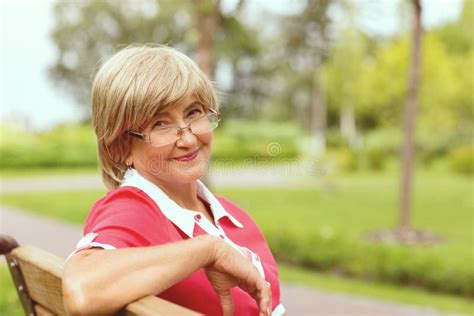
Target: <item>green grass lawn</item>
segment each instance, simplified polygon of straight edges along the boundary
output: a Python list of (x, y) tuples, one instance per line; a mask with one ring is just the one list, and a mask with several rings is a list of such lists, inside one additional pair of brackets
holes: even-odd
[[(242, 207), (250, 212), (263, 230), (277, 226), (284, 226), (303, 233), (313, 230), (323, 230), (334, 233), (341, 232), (350, 238), (357, 239), (372, 231), (394, 227), (398, 218), (398, 191), (399, 175), (388, 173), (383, 175), (355, 174), (320, 182), (318, 188), (290, 189), (221, 188), (217, 190), (218, 193), (233, 200)], [(470, 178), (450, 175), (422, 173), (416, 176), (414, 188), (412, 222), (415, 228), (429, 230), (438, 234), (444, 238), (444, 242), (434, 247), (426, 248), (419, 251), (435, 252), (446, 260), (451, 260), (455, 263), (472, 261), (474, 199), (474, 184)]]
[[(359, 239), (369, 232), (383, 228), (391, 228), (396, 224), (399, 177), (395, 171), (381, 174), (358, 173), (315, 180), (312, 187), (286, 189), (244, 188), (217, 188), (215, 192), (233, 200), (252, 215), (264, 231), (284, 227), (298, 231), (302, 234), (316, 230), (324, 231), (329, 234), (343, 233), (350, 238)], [(418, 252), (434, 255), (453, 267), (469, 266), (473, 261), (473, 200), (474, 186), (472, 179), (443, 172), (432, 173), (423, 171), (416, 175), (414, 189), (412, 217), (413, 227), (429, 230), (438, 234), (444, 238), (443, 243), (435, 246), (418, 248)], [(333, 290), (372, 296), (456, 311), (467, 312), (474, 306), (471, 300), (448, 295), (428, 293), (421, 290), (349, 280), (282, 266), (282, 276), (283, 280), (302, 282), (312, 286)], [(52, 216), (76, 223), (83, 223), (88, 211), (95, 200), (103, 195), (106, 191), (91, 191), (68, 193), (37, 193), (0, 196), (0, 203), (15, 206), (46, 216)]]
[(16, 316), (20, 316), (25, 315), (21, 306), (12, 280), (9, 273), (8, 269), (6, 265), (0, 265), (0, 284), (1, 288), (0, 295), (0, 315)]

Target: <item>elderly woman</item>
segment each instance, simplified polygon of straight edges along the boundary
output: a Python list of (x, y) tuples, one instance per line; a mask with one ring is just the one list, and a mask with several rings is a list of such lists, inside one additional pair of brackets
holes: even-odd
[(134, 46), (119, 51), (102, 66), (96, 75), (92, 87), (93, 121), (98, 143), (98, 151), (103, 180), (110, 191), (94, 204), (86, 220), (83, 237), (67, 261), (64, 272), (63, 285), (66, 308), (72, 314), (109, 314), (144, 296), (153, 295), (207, 315), (282, 315), (286, 311), (281, 304), (277, 266), (265, 239), (258, 227), (247, 213), (229, 200), (212, 194), (199, 179), (205, 174), (211, 154), (213, 133), (220, 120), (216, 95), (211, 82), (188, 57), (171, 48), (160, 46)]

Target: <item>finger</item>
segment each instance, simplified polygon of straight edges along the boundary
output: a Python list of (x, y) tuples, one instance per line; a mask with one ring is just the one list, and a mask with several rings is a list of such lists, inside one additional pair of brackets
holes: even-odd
[(266, 314), (271, 315), (272, 307), (272, 295), (271, 290), (270, 283), (264, 280), (259, 281), (257, 287), (258, 288), (257, 297), (260, 297), (257, 301), (260, 310)]
[(268, 307), (269, 313), (271, 316), (272, 310), (272, 290), (270, 282), (266, 282), (268, 289), (269, 296), (269, 300)]
[(231, 295), (230, 290), (226, 290), (219, 293), (218, 294), (221, 305), (223, 311), (223, 315), (226, 316), (233, 316), (234, 309), (234, 305), (232, 296)]

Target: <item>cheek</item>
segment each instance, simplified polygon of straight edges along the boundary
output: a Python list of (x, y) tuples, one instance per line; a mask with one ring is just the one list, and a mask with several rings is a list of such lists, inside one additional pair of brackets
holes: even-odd
[(213, 136), (213, 132), (208, 133), (199, 135), (199, 139), (203, 144), (208, 146), (210, 147), (212, 146)]
[(164, 160), (168, 158), (172, 148), (168, 148), (168, 146), (164, 147), (157, 148), (150, 146), (147, 143), (146, 146), (141, 146), (137, 148), (133, 152), (134, 161), (141, 165), (143, 167), (148, 167), (162, 164)]
[(211, 133), (200, 135), (199, 139), (204, 146), (203, 150), (207, 157), (208, 159), (212, 150), (213, 137), (213, 133), (211, 131)]

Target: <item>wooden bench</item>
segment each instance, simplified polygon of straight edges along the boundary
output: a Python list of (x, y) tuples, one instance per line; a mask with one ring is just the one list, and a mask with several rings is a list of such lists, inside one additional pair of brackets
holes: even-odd
[[(62, 315), (66, 315), (65, 307), (63, 303), (62, 286), (62, 274), (64, 263), (64, 259), (36, 247), (30, 246), (19, 246), (15, 239), (8, 235), (0, 234), (0, 254), (5, 255), (7, 263), (15, 285), (17, 292), (26, 315), (37, 315), (41, 316)], [(129, 304), (116, 314), (129, 316), (140, 315), (201, 315), (197, 313), (154, 296), (148, 296)]]

